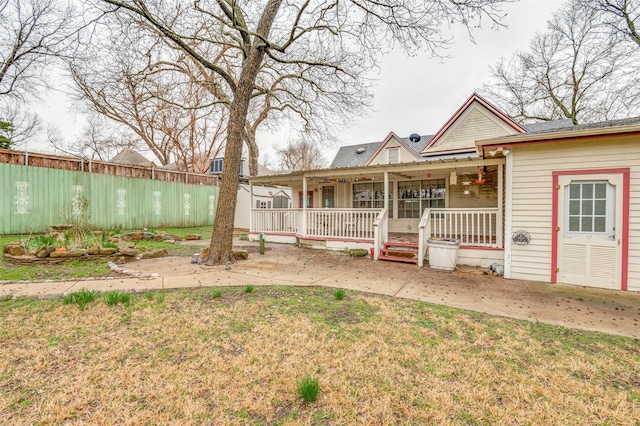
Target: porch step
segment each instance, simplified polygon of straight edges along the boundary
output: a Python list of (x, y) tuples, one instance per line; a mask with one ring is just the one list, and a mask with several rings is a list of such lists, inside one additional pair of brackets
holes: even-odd
[(418, 263), (418, 244), (414, 243), (394, 242), (386, 242), (383, 246), (378, 260), (384, 260), (408, 263)]

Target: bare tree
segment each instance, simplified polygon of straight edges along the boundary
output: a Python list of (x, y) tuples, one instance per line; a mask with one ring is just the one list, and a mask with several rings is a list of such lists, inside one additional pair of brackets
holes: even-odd
[[(495, 23), (500, 18), (498, 7), (503, 0), (472, 0), (461, 2), (442, 0), (423, 2), (416, 0), (397, 0), (389, 3), (370, 0), (329, 1), (295, 0), (284, 2), (280, 0), (219, 0), (215, 2), (194, 1), (193, 8), (187, 8), (182, 2), (130, 0), (101, 0), (105, 4), (115, 6), (114, 12), (140, 17), (220, 79), (214, 83), (223, 85), (230, 95), (225, 154), (221, 189), (207, 264), (233, 262), (232, 245), (233, 225), (242, 150), (251, 101), (260, 94), (259, 77), (266, 59), (285, 66), (296, 67), (310, 66), (336, 79), (355, 80), (375, 63), (376, 54), (384, 43), (396, 43), (410, 50), (423, 47), (433, 52), (447, 41), (442, 32), (442, 25), (456, 22), (471, 26), (487, 18)], [(231, 57), (237, 58), (232, 67), (222, 67), (195, 41), (205, 43), (212, 51), (228, 49)], [(175, 16), (174, 11), (179, 8), (183, 9), (177, 19), (165, 19)], [(194, 38), (194, 28), (205, 31)], [(312, 85), (318, 76), (310, 75)]]
[(17, 98), (21, 98), (27, 93), (34, 94), (34, 89), (42, 80), (43, 72), (52, 58), (61, 55), (68, 46), (70, 36), (75, 30), (73, 26), (73, 12), (71, 8), (60, 5), (57, 0), (0, 0), (0, 96), (10, 95)]
[(598, 11), (603, 12), (604, 22), (608, 24), (614, 35), (617, 34), (626, 37), (640, 47), (640, 28), (637, 27), (640, 25), (640, 1), (636, 0), (591, 0), (594, 8)]
[(281, 158), (281, 169), (288, 172), (306, 170), (318, 169), (323, 167), (326, 162), (318, 146), (309, 140), (302, 139), (295, 141), (290, 141), (284, 148), (276, 149)]
[(10, 139), (10, 148), (14, 149), (18, 148), (40, 130), (40, 121), (37, 115), (27, 112), (15, 102), (8, 102), (7, 104), (0, 107), (0, 122), (5, 123), (3, 131), (6, 137)]
[(569, 117), (575, 124), (586, 121), (604, 120), (624, 116), (638, 109), (638, 89), (635, 84), (637, 72), (628, 52), (620, 47), (612, 38), (607, 36), (600, 12), (587, 6), (580, 0), (572, 0), (548, 21), (548, 32), (536, 34), (530, 45), (530, 51), (517, 53), (508, 61), (502, 59), (492, 70), (492, 80), (484, 86), (484, 91), (512, 116), (522, 121), (531, 120), (552, 120)]

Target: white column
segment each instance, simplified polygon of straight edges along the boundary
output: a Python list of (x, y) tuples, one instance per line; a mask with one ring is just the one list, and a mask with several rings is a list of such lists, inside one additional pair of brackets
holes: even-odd
[(503, 187), (504, 183), (503, 174), (503, 165), (499, 163), (498, 168), (498, 189), (497, 193), (498, 197), (498, 211), (496, 221), (496, 242), (498, 247), (501, 248), (503, 247)]
[(249, 216), (249, 225), (250, 225), (249, 230), (250, 234), (252, 232), (254, 228), (253, 217), (254, 199), (253, 201), (253, 185), (251, 181), (249, 181), (250, 189), (250, 195)]
[(505, 155), (506, 157), (506, 173), (505, 177), (506, 181), (505, 192), (505, 239), (505, 247), (504, 254), (505, 258), (504, 271), (504, 278), (511, 278), (512, 243), (511, 237), (512, 233), (512, 216), (513, 210), (512, 206), (513, 200), (513, 185), (512, 181), (513, 177), (513, 157), (511, 153), (509, 153)]
[(306, 207), (307, 201), (307, 181), (306, 176), (303, 176), (302, 202), (302, 215), (300, 227), (300, 234), (306, 237), (307, 233), (307, 211), (306, 213), (307, 205)]

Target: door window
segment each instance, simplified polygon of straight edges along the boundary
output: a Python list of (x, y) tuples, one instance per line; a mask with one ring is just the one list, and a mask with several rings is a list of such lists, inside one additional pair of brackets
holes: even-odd
[(614, 216), (615, 194), (614, 186), (607, 182), (571, 182), (565, 189), (565, 236), (569, 237), (581, 235), (598, 235), (609, 238), (614, 238)]

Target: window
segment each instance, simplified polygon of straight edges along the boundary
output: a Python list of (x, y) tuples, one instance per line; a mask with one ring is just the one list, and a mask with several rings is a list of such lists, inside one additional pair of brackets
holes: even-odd
[(606, 182), (573, 182), (567, 186), (568, 197), (565, 197), (568, 203), (567, 215), (565, 213), (565, 229), (571, 234), (613, 234), (613, 221), (614, 201), (615, 195), (613, 186)]
[[(352, 204), (353, 208), (384, 208), (384, 183), (357, 183), (353, 185), (353, 197)], [(388, 210), (390, 214), (392, 211), (392, 198), (393, 194), (390, 190), (389, 199), (389, 203)]]
[(446, 184), (444, 179), (435, 179), (431, 180), (407, 181), (398, 183), (398, 218), (420, 218), (425, 208), (444, 208), (446, 196)]
[(391, 148), (389, 149), (388, 150), (388, 164), (397, 164), (399, 161), (399, 149), (397, 148)]
[(218, 174), (222, 173), (223, 161), (222, 157), (217, 159), (214, 159), (211, 165), (210, 172), (212, 174)]

